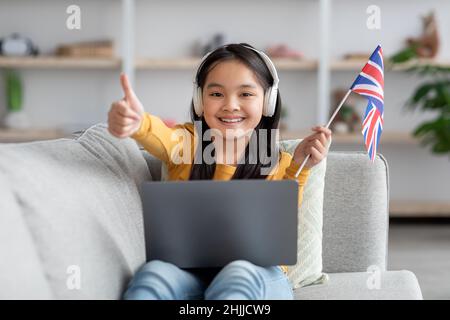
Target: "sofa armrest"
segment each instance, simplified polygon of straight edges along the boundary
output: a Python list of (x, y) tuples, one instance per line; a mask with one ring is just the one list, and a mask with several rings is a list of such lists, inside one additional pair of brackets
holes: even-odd
[(323, 242), (323, 270), (330, 273), (367, 271), (370, 266), (375, 266), (381, 270), (386, 270), (389, 217), (388, 213), (389, 187), (388, 166), (386, 160), (382, 155), (378, 154), (373, 164), (365, 152), (330, 152), (327, 161), (327, 171), (325, 176)]

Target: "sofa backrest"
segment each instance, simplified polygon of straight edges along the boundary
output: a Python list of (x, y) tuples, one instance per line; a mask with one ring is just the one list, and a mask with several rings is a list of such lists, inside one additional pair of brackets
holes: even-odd
[(100, 124), (90, 128), (76, 138), (13, 144), (0, 144), (0, 189), (1, 193), (0, 210), (0, 299), (32, 298), (81, 299), (120, 299), (133, 274), (145, 263), (145, 250), (143, 232), (142, 209), (139, 193), (139, 188), (142, 182), (151, 178), (147, 165), (136, 143), (131, 139), (118, 139), (109, 134), (105, 125)]
[[(132, 139), (116, 139), (109, 134), (105, 124), (99, 124), (88, 129), (80, 135), (73, 138), (14, 144), (0, 144), (0, 299), (31, 298), (96, 299), (119, 299), (133, 274), (145, 263), (145, 250), (143, 234), (142, 211), (139, 189), (144, 180), (160, 180), (161, 162), (142, 150)], [(388, 182), (386, 161), (380, 155), (372, 165), (364, 153), (341, 153), (329, 152), (325, 185), (323, 258), (324, 272), (366, 271), (368, 266), (375, 265), (382, 269), (386, 266)]]

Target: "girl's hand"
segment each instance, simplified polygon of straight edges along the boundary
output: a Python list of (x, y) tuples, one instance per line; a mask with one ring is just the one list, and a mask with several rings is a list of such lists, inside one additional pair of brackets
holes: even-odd
[(316, 132), (315, 133), (307, 137), (299, 143), (295, 150), (293, 158), (298, 164), (302, 164), (304, 160), (309, 153), (311, 155), (305, 165), (306, 168), (311, 168), (317, 164), (326, 157), (328, 152), (327, 147), (331, 138), (332, 131), (324, 127), (317, 126), (311, 129)]
[(121, 85), (125, 95), (123, 99), (112, 103), (108, 116), (108, 131), (114, 136), (118, 138), (125, 138), (130, 136), (137, 132), (141, 124), (144, 112), (144, 108), (134, 92), (126, 75), (122, 73), (120, 77)]

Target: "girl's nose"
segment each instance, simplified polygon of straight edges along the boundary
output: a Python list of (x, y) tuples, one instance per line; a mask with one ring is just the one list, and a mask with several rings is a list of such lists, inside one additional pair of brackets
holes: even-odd
[(225, 101), (225, 104), (222, 109), (224, 111), (233, 112), (239, 110), (240, 110), (239, 102), (236, 99), (230, 98)]

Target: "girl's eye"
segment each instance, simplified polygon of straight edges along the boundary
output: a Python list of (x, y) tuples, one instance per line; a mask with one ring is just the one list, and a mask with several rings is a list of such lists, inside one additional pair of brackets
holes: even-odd
[(245, 93), (241, 94), (245, 97), (249, 97), (254, 95), (251, 93)]
[(210, 96), (219, 97), (221, 96), (221, 93), (217, 92), (214, 92), (210, 94)]

